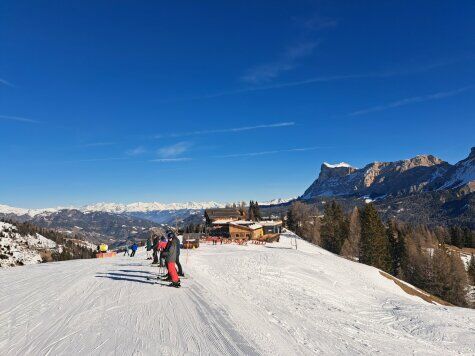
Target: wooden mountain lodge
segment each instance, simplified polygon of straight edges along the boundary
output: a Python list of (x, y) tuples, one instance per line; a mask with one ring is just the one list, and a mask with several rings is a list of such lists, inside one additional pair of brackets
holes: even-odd
[(244, 220), (244, 216), (235, 208), (223, 208), (219, 209), (209, 209), (205, 210), (205, 216), (208, 235), (225, 238), (237, 239), (256, 240), (265, 239), (278, 236), (282, 231), (282, 221), (257, 221)]
[(240, 223), (242, 224), (236, 223), (230, 223), (228, 227), (229, 237), (233, 239), (258, 239), (264, 235), (262, 227), (260, 224), (246, 221)]
[(243, 217), (239, 210), (235, 208), (216, 208), (212, 209), (205, 209), (205, 217), (207, 225), (214, 223), (218, 221), (234, 221), (241, 220)]

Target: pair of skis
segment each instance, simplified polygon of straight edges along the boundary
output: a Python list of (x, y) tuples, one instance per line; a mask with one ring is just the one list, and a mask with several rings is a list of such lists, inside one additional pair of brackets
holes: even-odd
[[(178, 288), (182, 288), (184, 286), (174, 286), (171, 282), (167, 280), (163, 280), (162, 278), (166, 276), (166, 274), (164, 275), (156, 274), (158, 275), (151, 276), (147, 276), (147, 280), (156, 282), (153, 284), (159, 284), (157, 285), (172, 287)], [(180, 279), (186, 279), (186, 277), (180, 277)]]

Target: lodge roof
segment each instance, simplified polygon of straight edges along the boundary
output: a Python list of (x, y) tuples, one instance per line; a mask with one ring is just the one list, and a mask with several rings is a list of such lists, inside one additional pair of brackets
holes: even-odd
[(264, 226), (277, 226), (282, 225), (282, 221), (261, 221), (258, 223)]
[(246, 225), (240, 224), (233, 222), (231, 222), (230, 225), (248, 230), (256, 230), (262, 228), (262, 225), (255, 223), (254, 223), (250, 225)]
[(214, 208), (212, 209), (206, 209), (205, 211), (205, 215), (210, 219), (217, 219), (236, 218), (238, 219), (242, 217), (241, 216), (240, 212), (235, 208)]

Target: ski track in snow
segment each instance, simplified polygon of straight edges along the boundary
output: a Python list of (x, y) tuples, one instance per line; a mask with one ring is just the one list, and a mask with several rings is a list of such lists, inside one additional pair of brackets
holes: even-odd
[(164, 287), (146, 278), (157, 274), (158, 268), (150, 267), (142, 251), (134, 258), (121, 256), (107, 259), (71, 261), (19, 267), (0, 271), (0, 355), (286, 355), (337, 354), (415, 354), (430, 355), (475, 354), (475, 310), (432, 305), (416, 297), (408, 295), (374, 268), (345, 260), (298, 239), (298, 250), (291, 249), (290, 234), (285, 234), (279, 243), (263, 246), (205, 245), (196, 250), (182, 250), (181, 261), (190, 278), (182, 281), (185, 288), (179, 289)]

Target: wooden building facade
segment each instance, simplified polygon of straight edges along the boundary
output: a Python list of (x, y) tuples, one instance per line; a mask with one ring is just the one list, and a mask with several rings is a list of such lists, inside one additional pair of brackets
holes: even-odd
[(235, 223), (229, 223), (229, 234), (230, 238), (235, 239), (247, 239), (245, 240), (254, 239), (258, 239), (264, 235), (263, 229), (261, 225), (257, 224), (242, 225)]

